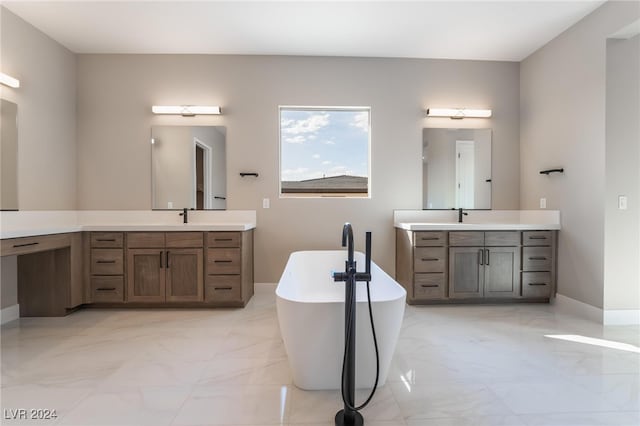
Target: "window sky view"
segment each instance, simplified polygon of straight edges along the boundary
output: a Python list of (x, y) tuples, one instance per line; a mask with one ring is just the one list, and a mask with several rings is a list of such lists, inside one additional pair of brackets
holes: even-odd
[(369, 109), (320, 109), (280, 108), (281, 173), (281, 181), (296, 181), (343, 175), (368, 177), (370, 113)]

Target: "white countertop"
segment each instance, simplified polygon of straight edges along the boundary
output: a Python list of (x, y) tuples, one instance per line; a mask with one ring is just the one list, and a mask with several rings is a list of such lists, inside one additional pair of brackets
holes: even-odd
[(256, 228), (256, 211), (239, 211), (227, 210), (225, 211), (189, 211), (189, 223), (184, 225), (178, 211), (12, 211), (0, 212), (0, 239), (86, 231), (244, 231)]
[(473, 231), (508, 230), (561, 230), (561, 225), (559, 211), (547, 210), (475, 210), (465, 211), (469, 214), (463, 217), (463, 223), (457, 223), (458, 211), (427, 210), (423, 211), (397, 210), (394, 214), (394, 227), (412, 231), (445, 230)]

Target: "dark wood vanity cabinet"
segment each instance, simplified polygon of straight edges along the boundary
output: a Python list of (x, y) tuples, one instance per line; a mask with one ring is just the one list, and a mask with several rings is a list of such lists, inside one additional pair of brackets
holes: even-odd
[(450, 272), (449, 291), (449, 297), (453, 299), (458, 298), (515, 298), (520, 296), (520, 231), (490, 231), (484, 232), (449, 232), (449, 268)]
[(411, 231), (396, 228), (396, 280), (407, 289), (407, 300), (409, 304), (433, 303), (454, 303), (462, 301), (547, 301), (553, 296), (555, 283), (556, 231)]
[(127, 302), (199, 302), (203, 300), (203, 232), (173, 232), (169, 233), (155, 232), (151, 233), (143, 232), (129, 232), (127, 236), (127, 263), (128, 267), (127, 284)]
[(91, 303), (143, 305), (226, 306), (244, 306), (253, 295), (253, 230), (245, 231), (197, 232), (96, 232), (84, 233), (90, 249), (86, 256), (90, 298)]

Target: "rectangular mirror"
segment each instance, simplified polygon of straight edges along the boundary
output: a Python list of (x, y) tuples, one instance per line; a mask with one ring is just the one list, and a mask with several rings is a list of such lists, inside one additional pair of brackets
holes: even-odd
[(453, 208), (476, 209), (491, 209), (491, 181), (492, 177), (491, 164), (491, 129), (424, 128), (423, 133), (423, 209), (449, 209)]
[(220, 210), (226, 209), (226, 128), (221, 126), (153, 126), (151, 142), (152, 174), (152, 209), (176, 209), (189, 208), (199, 210), (211, 209)]
[(17, 105), (1, 98), (0, 103), (0, 165), (1, 169), (0, 178), (0, 210), (18, 210), (18, 187), (17, 183), (18, 145), (18, 136)]

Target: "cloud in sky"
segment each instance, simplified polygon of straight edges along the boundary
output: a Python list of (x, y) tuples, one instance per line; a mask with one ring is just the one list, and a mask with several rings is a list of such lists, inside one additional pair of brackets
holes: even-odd
[(367, 111), (363, 111), (354, 115), (351, 125), (365, 132), (369, 132), (369, 112)]
[(367, 177), (369, 173), (369, 110), (333, 109), (327, 110), (299, 109), (291, 107), (281, 109), (281, 180), (296, 181), (342, 175), (362, 176)]
[(314, 139), (317, 137), (316, 133), (325, 127), (329, 125), (329, 114), (326, 113), (310, 114), (307, 118), (298, 119), (284, 118), (281, 119), (281, 134), (284, 142), (289, 143), (305, 143), (309, 139)]

